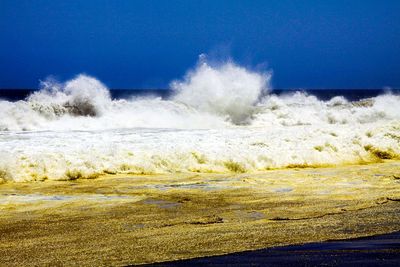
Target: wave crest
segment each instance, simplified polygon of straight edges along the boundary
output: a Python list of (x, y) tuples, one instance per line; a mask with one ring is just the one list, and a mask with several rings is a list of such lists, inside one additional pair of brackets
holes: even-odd
[(201, 62), (195, 70), (189, 72), (182, 81), (175, 81), (170, 85), (176, 94), (173, 99), (191, 106), (200, 111), (218, 114), (221, 116), (227, 116), (234, 124), (242, 124), (248, 121), (254, 110), (254, 105), (258, 102), (261, 95), (266, 94), (269, 89), (269, 83), (271, 76), (269, 73), (259, 73), (253, 72), (229, 62), (219, 67), (212, 67), (206, 62)]
[(33, 109), (49, 117), (56, 116), (60, 116), (66, 114), (77, 116), (100, 116), (107, 110), (111, 103), (110, 91), (99, 81), (94, 78), (82, 74), (64, 84), (61, 84), (53, 80), (48, 80), (41, 83), (41, 89), (28, 97), (27, 101)]
[(157, 97), (136, 98), (116, 100), (111, 98), (107, 87), (94, 78), (82, 74), (64, 84), (50, 79), (41, 84), (41, 89), (24, 100), (14, 102), (0, 101), (0, 181), (26, 181), (33, 180), (94, 178), (101, 174), (128, 173), (213, 172), (245, 172), (260, 171), (272, 168), (291, 167), (322, 166), (347, 163), (358, 163), (400, 158), (400, 95), (387, 94), (352, 102), (341, 96), (325, 101), (303, 92), (288, 93), (283, 95), (266, 94), (269, 89), (270, 74), (254, 72), (229, 62), (217, 67), (201, 62), (181, 80), (170, 83), (175, 95), (168, 99)]

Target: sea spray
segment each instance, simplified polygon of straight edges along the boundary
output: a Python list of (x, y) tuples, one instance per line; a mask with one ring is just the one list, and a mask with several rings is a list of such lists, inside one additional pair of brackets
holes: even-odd
[(270, 74), (251, 71), (231, 62), (216, 67), (201, 61), (193, 70), (189, 71), (183, 79), (172, 82), (171, 89), (175, 92), (170, 98), (148, 97), (113, 100), (106, 86), (94, 78), (86, 75), (80, 75), (64, 83), (48, 80), (42, 83), (41, 89), (24, 100), (13, 102), (0, 100), (0, 181), (62, 180), (88, 178), (95, 178), (100, 175), (121, 173), (138, 174), (185, 172), (247, 172), (262, 171), (273, 168), (320, 166), (354, 163), (374, 162), (387, 159), (397, 159), (400, 154), (400, 96), (389, 93), (360, 101), (352, 102), (339, 95), (325, 102), (304, 92), (292, 92), (280, 96), (265, 94), (269, 89)]
[(248, 120), (254, 110), (254, 105), (258, 102), (261, 95), (266, 93), (269, 89), (270, 74), (256, 73), (250, 71), (231, 62), (224, 64), (218, 68), (210, 66), (207, 62), (200, 62), (196, 69), (188, 73), (185, 77), (183, 81), (175, 81), (170, 85), (176, 93), (172, 100), (184, 103), (200, 111), (217, 114), (223, 117), (226, 117), (236, 124), (242, 124)]

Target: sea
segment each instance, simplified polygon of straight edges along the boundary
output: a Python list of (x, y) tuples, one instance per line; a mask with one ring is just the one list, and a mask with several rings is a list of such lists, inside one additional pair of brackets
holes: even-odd
[(271, 74), (255, 72), (230, 62), (217, 67), (202, 63), (186, 74), (183, 78), (172, 81), (167, 89), (108, 89), (99, 79), (81, 74), (68, 81), (45, 80), (35, 89), (0, 89), (0, 182), (27, 182), (32, 181), (84, 179), (116, 174), (149, 174), (187, 172), (200, 173), (248, 173), (280, 168), (314, 167), (375, 162), (386, 159), (398, 159), (400, 154), (400, 91), (395, 89), (328, 89), (312, 90), (304, 89), (282, 90), (272, 89), (270, 85)]
[[(296, 92), (302, 92), (316, 97), (321, 100), (327, 101), (336, 96), (340, 95), (351, 101), (359, 101), (359, 100), (371, 98), (388, 93), (396, 94), (400, 94), (400, 89), (383, 88), (379, 89), (363, 89), (359, 88), (355, 89), (342, 89), (344, 88), (336, 89), (332, 88), (310, 89), (292, 89), (272, 89), (267, 93), (269, 94), (281, 96)], [(167, 88), (162, 89), (152, 88), (148, 88), (144, 89), (140, 88), (135, 88), (131, 89), (110, 89), (109, 91), (112, 99), (116, 100), (127, 99), (134, 97), (149, 97), (153, 96), (160, 97), (163, 99), (167, 99), (174, 95), (174, 91)], [(34, 93), (41, 89), (29, 88), (30, 89), (22, 88), (15, 88), (11, 89), (7, 88), (0, 88), (0, 99), (10, 101), (15, 101), (24, 100)]]

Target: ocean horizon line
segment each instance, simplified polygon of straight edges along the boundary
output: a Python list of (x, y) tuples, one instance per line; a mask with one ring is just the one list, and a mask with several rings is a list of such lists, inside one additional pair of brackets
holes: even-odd
[[(309, 88), (303, 87), (305, 88), (299, 87), (301, 88), (274, 88), (269, 91), (289, 91), (310, 90), (400, 90), (400, 86), (399, 88), (390, 88), (392, 87), (384, 88), (360, 88), (362, 87), (354, 88), (333, 88), (328, 87), (322, 88)], [(109, 90), (164, 90), (168, 91), (173, 89), (167, 88), (159, 88), (156, 87), (152, 88), (109, 88)], [(0, 88), (0, 90), (40, 90), (40, 88), (29, 88), (19, 87), (11, 88), (3, 87), (5, 88)]]

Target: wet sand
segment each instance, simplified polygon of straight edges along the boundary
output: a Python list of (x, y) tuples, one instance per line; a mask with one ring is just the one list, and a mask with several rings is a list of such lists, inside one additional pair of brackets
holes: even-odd
[(375, 164), (326, 168), (310, 168), (275, 170), (260, 173), (238, 174), (178, 174), (142, 176), (128, 175), (108, 176), (92, 180), (54, 181), (22, 183), (4, 183), (0, 187), (0, 265), (14, 266), (27, 265), (102, 266), (140, 264), (195, 258), (271, 247), (382, 234), (400, 230), (400, 161), (387, 161)]
[(314, 243), (310, 243), (302, 245), (295, 245), (250, 251), (236, 253), (220, 256), (215, 256), (185, 260), (145, 265), (150, 266), (166, 267), (171, 266), (273, 266), (375, 266), (399, 266), (400, 260), (400, 232), (394, 232), (394, 233), (362, 238)]

